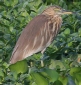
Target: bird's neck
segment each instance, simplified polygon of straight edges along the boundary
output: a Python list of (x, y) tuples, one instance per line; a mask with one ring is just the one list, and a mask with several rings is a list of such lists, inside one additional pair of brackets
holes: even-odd
[(62, 22), (62, 20), (61, 16), (56, 14), (52, 15), (48, 14), (50, 15), (44, 13), (40, 14), (45, 16), (53, 22), (58, 22), (56, 23), (61, 22)]

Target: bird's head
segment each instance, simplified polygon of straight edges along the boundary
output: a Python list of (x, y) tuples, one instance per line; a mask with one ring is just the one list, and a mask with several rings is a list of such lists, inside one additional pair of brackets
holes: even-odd
[(51, 6), (49, 7), (43, 11), (43, 14), (52, 15), (63, 15), (67, 14), (71, 14), (73, 13), (69, 11), (65, 11), (67, 10), (60, 8), (62, 7), (56, 6)]

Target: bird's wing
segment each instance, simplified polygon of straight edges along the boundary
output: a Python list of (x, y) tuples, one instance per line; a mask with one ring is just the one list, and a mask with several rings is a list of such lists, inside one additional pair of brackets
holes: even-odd
[(10, 63), (14, 63), (18, 61), (22, 60), (27, 57), (33, 55), (33, 54), (43, 50), (44, 49), (48, 46), (50, 45), (51, 39), (53, 37), (50, 37), (50, 29), (49, 31), (50, 27), (52, 30), (53, 26), (53, 22), (52, 24), (49, 19), (44, 15), (40, 15), (36, 16), (33, 20), (31, 20), (24, 30), (22, 32), (19, 38), (13, 51), (12, 56), (10, 60)]

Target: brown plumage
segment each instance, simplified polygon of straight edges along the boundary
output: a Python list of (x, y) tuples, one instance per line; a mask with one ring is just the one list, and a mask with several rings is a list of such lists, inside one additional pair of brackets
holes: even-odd
[[(47, 47), (49, 46), (57, 34), (61, 26), (62, 20), (61, 16), (59, 15), (63, 15), (61, 14), (66, 13), (61, 11), (63, 11), (60, 7), (52, 6), (50, 7), (49, 7), (41, 13), (41, 14), (37, 16), (29, 22), (29, 23), (22, 32), (19, 38), (13, 51), (12, 54), (10, 61), (11, 64), (17, 63), (16, 62), (24, 59), (34, 54), (34, 53), (41, 52), (39, 51), (43, 52), (46, 48)], [(66, 12), (68, 13), (70, 14), (72, 12)]]

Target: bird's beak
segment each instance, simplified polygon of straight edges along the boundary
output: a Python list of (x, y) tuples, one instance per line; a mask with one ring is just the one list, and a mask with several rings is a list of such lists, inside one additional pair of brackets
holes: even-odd
[(74, 14), (72, 12), (63, 10), (62, 12), (63, 16), (65, 14)]

